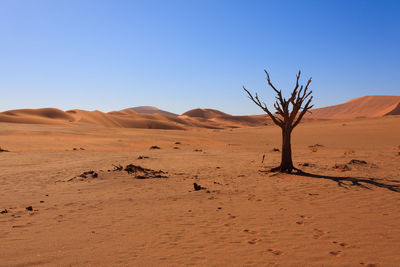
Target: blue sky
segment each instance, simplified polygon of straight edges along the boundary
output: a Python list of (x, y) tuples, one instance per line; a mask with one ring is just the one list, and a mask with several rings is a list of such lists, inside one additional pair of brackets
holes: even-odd
[(314, 79), (310, 87), (314, 93), (314, 104), (318, 107), (342, 103), (352, 98), (367, 95), (400, 95), (400, 1), (226, 1), (222, 0), (140, 1), (40, 0), (2, 0), (0, 4), (0, 110), (25, 108), (55, 107), (65, 110), (77, 108), (81, 109), (106, 111), (119, 110), (133, 106), (152, 105), (172, 112), (181, 113), (193, 108), (215, 108), (231, 114), (262, 114), (261, 110), (247, 99), (242, 89), (243, 84), (252, 91), (256, 91), (271, 105), (274, 99), (273, 91), (267, 87), (263, 68), (269, 70), (273, 82), (287, 94), (293, 88), (297, 71), (302, 70), (304, 84), (311, 75)]

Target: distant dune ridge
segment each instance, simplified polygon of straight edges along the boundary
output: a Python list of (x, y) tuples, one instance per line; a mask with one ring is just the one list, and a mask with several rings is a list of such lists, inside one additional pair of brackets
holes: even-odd
[[(11, 110), (0, 113), (0, 122), (35, 124), (57, 124), (80, 123), (87, 123), (107, 127), (158, 129), (171, 129), (182, 130), (195, 127), (200, 128), (216, 129), (246, 127), (253, 126), (261, 126), (272, 123), (265, 115), (239, 116), (235, 116), (213, 109), (194, 109), (179, 115), (150, 106), (142, 106), (118, 111), (114, 111), (106, 113), (99, 111), (72, 110), (64, 111), (53, 108)], [(312, 110), (312, 114), (306, 116), (310, 119), (349, 119), (361, 117), (380, 117), (388, 115), (400, 115), (400, 96), (366, 96), (353, 99), (343, 104)]]
[(381, 117), (387, 115), (400, 115), (400, 96), (388, 96), (379, 95), (375, 96), (366, 96), (352, 99), (343, 104), (336, 105), (312, 110), (312, 113), (309, 117), (317, 119), (348, 119), (360, 117)]
[(127, 108), (134, 111), (138, 113), (145, 114), (161, 114), (174, 116), (178, 116), (178, 114), (173, 113), (163, 110), (156, 108), (158, 107), (148, 106), (139, 106), (137, 107)]
[(190, 110), (182, 114), (183, 115), (190, 117), (194, 117), (205, 118), (209, 119), (210, 118), (214, 118), (226, 116), (230, 116), (229, 114), (222, 112), (218, 110), (212, 109), (201, 109), (200, 108), (196, 109)]

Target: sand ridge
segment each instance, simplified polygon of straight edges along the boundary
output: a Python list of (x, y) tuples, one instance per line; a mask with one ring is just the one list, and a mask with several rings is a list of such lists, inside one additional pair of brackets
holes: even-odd
[(312, 114), (307, 116), (310, 118), (323, 119), (348, 119), (360, 117), (381, 117), (387, 115), (400, 115), (400, 96), (366, 96), (362, 97), (356, 98), (350, 100), (343, 104), (326, 107), (312, 110)]
[(40, 109), (31, 109), (11, 110), (0, 113), (0, 122), (38, 124), (58, 124), (63, 125), (81, 123), (91, 124), (108, 127), (129, 128), (162, 129), (171, 129), (182, 130), (190, 128), (207, 128), (212, 129), (233, 128), (249, 126), (258, 126), (266, 124), (266, 116), (233, 116), (223, 113), (223, 116), (208, 116), (204, 117), (187, 115), (187, 114), (179, 116), (169, 115), (165, 113), (138, 113), (131, 109), (127, 109), (119, 111), (114, 111), (106, 113), (99, 111), (89, 111), (76, 109), (74, 110), (64, 111), (53, 108), (44, 108)]
[[(76, 109), (74, 110), (64, 111), (54, 108), (30, 109), (11, 110), (0, 113), (0, 122), (38, 124), (58, 124), (63, 125), (68, 124), (85, 123), (108, 127), (129, 128), (160, 129), (168, 129), (185, 130), (193, 128), (220, 129), (228, 128), (257, 127), (273, 123), (267, 115), (235, 116), (213, 109), (194, 109), (178, 115), (149, 106), (144, 106), (105, 113), (100, 111), (89, 111)], [(353, 99), (343, 104), (312, 110), (312, 114), (307, 114), (304, 121), (310, 120), (331, 119), (350, 119), (360, 117), (380, 117), (390, 115), (400, 115), (400, 96), (367, 96)]]

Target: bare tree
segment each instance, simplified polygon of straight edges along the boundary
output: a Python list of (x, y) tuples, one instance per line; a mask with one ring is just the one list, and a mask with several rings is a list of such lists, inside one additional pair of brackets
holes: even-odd
[[(312, 91), (307, 91), (312, 79), (309, 79), (305, 87), (302, 84), (299, 89), (299, 81), (301, 73), (300, 70), (296, 77), (296, 84), (288, 100), (282, 97), (282, 93), (281, 90), (277, 90), (270, 80), (268, 72), (264, 70), (267, 76), (267, 80), (269, 85), (277, 94), (274, 106), (276, 110), (275, 115), (271, 113), (264, 102), (261, 102), (256, 92), (254, 96), (243, 86), (243, 88), (253, 102), (268, 114), (272, 121), (282, 129), (282, 154), (280, 166), (270, 170), (290, 173), (294, 170), (301, 171), (293, 166), (291, 146), (291, 134), (293, 130), (300, 122), (303, 117), (313, 106), (311, 103), (313, 97), (311, 95)], [(291, 104), (292, 110), (290, 111), (290, 106)]]

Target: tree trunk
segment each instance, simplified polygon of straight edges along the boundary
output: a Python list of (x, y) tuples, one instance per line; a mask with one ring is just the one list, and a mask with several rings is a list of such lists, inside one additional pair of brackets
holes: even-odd
[(291, 173), (294, 168), (292, 161), (291, 142), (291, 135), (292, 129), (284, 127), (282, 129), (282, 155), (281, 159), (280, 172), (286, 172)]

